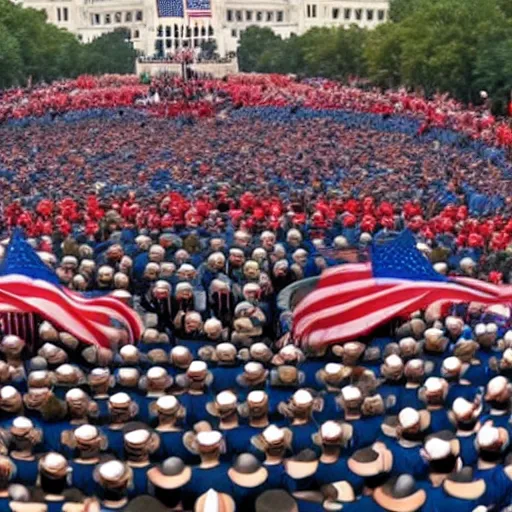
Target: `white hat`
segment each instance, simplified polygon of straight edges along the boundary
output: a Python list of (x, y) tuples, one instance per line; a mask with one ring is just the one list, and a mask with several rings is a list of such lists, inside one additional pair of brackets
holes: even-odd
[(31, 420), (28, 418), (23, 416), (19, 416), (13, 420), (13, 422), (12, 426), (19, 429), (29, 429), (33, 428), (33, 424)]
[(398, 419), (400, 424), (405, 430), (412, 427), (420, 422), (420, 415), (418, 411), (410, 407), (406, 407), (399, 412)]
[(203, 361), (194, 360), (196, 361), (192, 361), (187, 371), (187, 372), (192, 373), (200, 373), (206, 371), (207, 371), (208, 367), (206, 363)]
[(503, 376), (496, 376), (489, 381), (487, 385), (487, 392), (491, 395), (497, 395), (507, 388), (508, 384), (508, 380)]
[(118, 370), (118, 377), (123, 380), (126, 379), (134, 379), (139, 377), (139, 371), (135, 368), (131, 368), (123, 367)]
[(335, 439), (339, 438), (342, 434), (342, 429), (340, 425), (334, 421), (331, 420), (324, 423), (321, 427), (321, 437), (328, 440), (331, 439)]
[(250, 374), (253, 373), (260, 373), (264, 368), (262, 364), (258, 362), (254, 362), (252, 361), (245, 364), (244, 369), (245, 372)]
[(89, 424), (85, 424), (77, 428), (74, 432), (74, 437), (85, 441), (89, 441), (97, 437), (99, 433), (97, 428), (94, 426)]
[(184, 356), (189, 354), (190, 352), (188, 348), (182, 345), (179, 345), (172, 348), (171, 353), (172, 356)]
[(469, 267), (473, 267), (475, 266), (475, 262), (472, 258), (468, 257), (465, 257), (460, 260), (459, 264), (462, 269)]
[(67, 466), (67, 461), (60, 453), (51, 452), (44, 456), (44, 466), (48, 469), (59, 469), (63, 467), (63, 466)]
[(266, 393), (264, 391), (258, 390), (254, 390), (256, 391), (251, 391), (247, 396), (247, 401), (256, 404), (260, 403), (264, 401), (266, 397)]
[(147, 429), (138, 429), (127, 433), (124, 436), (125, 441), (131, 444), (138, 445), (146, 443), (149, 439), (151, 435)]
[(138, 355), (139, 352), (137, 348), (133, 345), (124, 345), (120, 350), (120, 355), (123, 357), (132, 357)]
[(441, 379), (437, 377), (430, 377), (428, 378), (427, 378), (424, 384), (425, 389), (430, 392), (435, 392), (439, 391), (443, 389), (443, 383)]
[(97, 377), (106, 377), (110, 376), (110, 370), (107, 368), (95, 368), (91, 370), (90, 375)]
[(100, 476), (107, 480), (111, 480), (114, 481), (120, 479), (125, 473), (125, 467), (123, 463), (117, 460), (113, 460), (102, 464), (99, 468), (99, 472)]
[(486, 328), (485, 324), (481, 323), (480, 323), (476, 325), (474, 331), (476, 336), (481, 336), (485, 334), (486, 332)]
[(178, 405), (178, 401), (175, 396), (171, 395), (164, 395), (166, 396), (159, 397), (157, 401), (156, 402), (157, 407), (165, 411), (166, 410), (171, 410), (175, 409)]
[(461, 397), (455, 399), (452, 405), (452, 409), (455, 415), (459, 417), (465, 417), (473, 412), (474, 408), (474, 404)]
[(120, 405), (129, 403), (131, 400), (130, 396), (127, 393), (121, 392), (115, 394), (110, 397), (109, 402), (116, 405)]
[(24, 342), (19, 336), (13, 335), (6, 335), (2, 340), (1, 344), (6, 347), (14, 348), (19, 347), (19, 346), (24, 344)]
[(451, 356), (443, 360), (442, 366), (443, 370), (444, 370), (449, 373), (453, 373), (459, 371), (462, 365), (462, 364), (459, 358), (455, 356)]
[(148, 370), (146, 375), (148, 379), (159, 379), (168, 376), (167, 372), (163, 367), (155, 366), (156, 367), (152, 367)]
[(72, 401), (76, 400), (80, 400), (87, 397), (87, 395), (82, 389), (78, 388), (73, 388), (66, 393), (65, 398), (66, 400), (70, 400)]
[(47, 378), (49, 374), (50, 373), (46, 370), (37, 370), (29, 373), (29, 379), (32, 380), (42, 380)]
[(0, 398), (3, 399), (9, 399), (15, 397), (18, 393), (18, 391), (12, 386), (7, 385), (1, 388), (0, 393)]
[(343, 369), (343, 365), (342, 365), (338, 363), (327, 363), (324, 368), (326, 374), (331, 375), (336, 375), (340, 373)]
[(341, 391), (342, 396), (345, 401), (351, 401), (360, 399), (362, 396), (361, 390), (357, 387), (355, 386), (349, 385), (342, 388)]
[(217, 431), (203, 431), (198, 433), (196, 439), (199, 445), (206, 447), (210, 447), (220, 443), (222, 439), (222, 434)]
[(451, 446), (449, 442), (445, 440), (435, 437), (428, 440), (425, 444), (424, 448), (430, 460), (438, 460), (443, 459), (447, 457), (451, 454)]
[(504, 340), (509, 343), (511, 343), (512, 341), (512, 330), (508, 330), (505, 334), (504, 336)]
[(480, 448), (486, 448), (491, 446), (497, 443), (500, 438), (500, 434), (498, 429), (494, 427), (488, 425), (484, 425), (479, 431), (477, 435), (477, 443)]
[(385, 361), (385, 365), (391, 368), (395, 369), (402, 368), (403, 366), (403, 362), (401, 358), (397, 355), (393, 354), (386, 357)]
[(262, 434), (264, 439), (270, 444), (274, 444), (279, 442), (284, 439), (284, 432), (279, 428), (275, 425), (271, 424), (265, 429)]
[(489, 334), (493, 334), (497, 332), (498, 331), (498, 327), (497, 324), (493, 323), (488, 323), (486, 326), (486, 332)]
[(293, 397), (293, 401), (298, 405), (307, 405), (313, 402), (313, 398), (310, 392), (301, 388), (294, 393)]
[(75, 374), (76, 370), (76, 368), (69, 364), (62, 364), (56, 369), (56, 373), (63, 376), (69, 376)]
[(223, 406), (227, 406), (231, 405), (236, 404), (237, 400), (237, 398), (235, 394), (231, 391), (223, 391), (216, 395), (215, 401), (216, 401), (218, 405)]

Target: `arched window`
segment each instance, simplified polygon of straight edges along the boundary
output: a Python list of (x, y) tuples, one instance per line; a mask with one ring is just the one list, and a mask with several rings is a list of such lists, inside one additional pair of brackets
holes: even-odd
[(209, 26), (208, 29), (208, 34), (211, 38), (214, 34), (214, 30), (212, 26)]
[(194, 28), (194, 37), (197, 37), (199, 34), (199, 29), (197, 25), (195, 25)]
[(204, 37), (206, 36), (206, 29), (203, 25), (203, 27), (201, 27), (201, 36)]

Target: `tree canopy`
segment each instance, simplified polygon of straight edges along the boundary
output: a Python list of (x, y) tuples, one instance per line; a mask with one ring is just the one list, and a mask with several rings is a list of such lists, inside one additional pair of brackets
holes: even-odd
[(465, 102), (479, 101), (479, 90), (485, 89), (495, 101), (506, 104), (506, 97), (512, 88), (512, 65), (510, 61), (512, 46), (512, 1), (504, 0), (391, 0), (389, 21), (372, 30), (364, 30), (356, 27), (314, 28), (300, 36), (282, 40), (268, 29), (250, 28), (242, 34), (239, 51), (240, 67), (245, 71), (296, 73), (300, 75), (345, 79), (351, 76), (364, 78), (381, 87), (394, 87), (402, 85), (421, 90), (429, 95), (438, 91), (447, 92)]
[(83, 44), (71, 33), (47, 22), (45, 12), (29, 8), (24, 8), (7, 0), (0, 0), (0, 87), (4, 88), (25, 83), (31, 78), (34, 82), (47, 81), (68, 77), (75, 77), (81, 74), (120, 73), (133, 73), (136, 53), (131, 44), (126, 41), (127, 35), (124, 29), (103, 35), (88, 44)]

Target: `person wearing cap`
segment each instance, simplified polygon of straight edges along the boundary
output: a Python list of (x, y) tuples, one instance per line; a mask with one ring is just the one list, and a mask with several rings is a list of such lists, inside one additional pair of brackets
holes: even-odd
[(250, 512), (254, 512), (255, 508), (255, 501), (259, 495), (268, 489), (268, 472), (266, 468), (254, 455), (247, 453), (242, 453), (236, 457), (228, 471), (228, 477), (232, 483), (233, 489), (231, 495), (235, 502), (238, 509)]
[(23, 413), (24, 404), (22, 395), (16, 388), (10, 385), (0, 387), (0, 421), (5, 422), (13, 419)]
[(351, 471), (347, 464), (350, 451), (350, 445), (353, 434), (351, 425), (330, 420), (321, 425), (320, 429), (313, 437), (313, 442), (317, 445), (321, 447), (321, 454), (318, 467), (315, 474), (316, 483), (319, 488), (325, 485), (335, 483), (341, 480), (347, 481), (356, 492), (361, 492), (363, 485), (363, 479)]
[(426, 432), (430, 425), (430, 416), (427, 410), (422, 410), (418, 411), (412, 408), (405, 408), (400, 411), (398, 415), (398, 421), (396, 429), (397, 439), (387, 438), (386, 445), (393, 455), (393, 463), (392, 472), (395, 476), (409, 470), (417, 478), (424, 478), (428, 471), (428, 467), (421, 455), (421, 451)]
[(285, 471), (284, 461), (287, 455), (291, 454), (291, 439), (292, 435), (290, 430), (286, 428), (280, 428), (275, 425), (270, 425), (252, 438), (250, 443), (252, 451), (259, 459), (261, 454), (265, 455), (263, 463), (268, 472), (268, 484), (270, 488), (281, 488), (284, 484)]
[(462, 467), (463, 463), (460, 457), (460, 443), (453, 433), (449, 431), (443, 431), (431, 435), (427, 438), (423, 448), (422, 455), (429, 466), (428, 474), (428, 478), (433, 487), (440, 487), (448, 475)]
[(70, 450), (72, 460), (71, 464), (73, 485), (80, 489), (87, 495), (94, 495), (96, 488), (93, 477), (94, 467), (105, 458), (103, 453), (107, 448), (107, 439), (96, 426), (88, 424), (80, 426), (74, 430), (64, 431), (61, 436), (62, 447), (66, 447)]
[(124, 446), (124, 457), (133, 474), (133, 482), (128, 494), (130, 498), (142, 494), (146, 494), (148, 489), (147, 472), (152, 466), (150, 460), (150, 456), (156, 452), (160, 445), (160, 439), (157, 433), (149, 429), (148, 427), (141, 423), (134, 422), (127, 425), (123, 428)]
[(131, 468), (125, 463), (118, 460), (110, 460), (95, 467), (94, 476), (94, 480), (97, 485), (97, 494), (100, 499), (101, 507), (102, 512), (110, 512), (123, 510), (128, 502), (128, 490), (131, 485), (133, 476)]
[(157, 318), (157, 324), (156, 326), (159, 331), (165, 332), (171, 326), (174, 317), (173, 312), (178, 310), (173, 310), (173, 301), (171, 297), (171, 286), (166, 280), (156, 280), (153, 285), (149, 287), (141, 297), (141, 306), (145, 312), (155, 314)]
[(64, 503), (69, 502), (73, 502), (78, 503), (83, 502), (84, 496), (79, 490), (70, 486), (71, 476), (71, 468), (66, 460), (61, 454), (54, 452), (49, 452), (42, 457), (39, 461), (39, 487), (33, 493), (32, 497), (33, 501), (41, 501), (47, 504), (48, 512), (60, 512), (63, 508)]
[(444, 379), (437, 377), (428, 377), (418, 392), (418, 396), (431, 416), (431, 429), (433, 432), (452, 429), (453, 426), (448, 416), (448, 412), (445, 407), (445, 402), (448, 391), (448, 384)]
[(444, 335), (444, 331), (436, 327), (432, 327), (425, 330), (423, 334), (424, 338), (423, 351), (423, 359), (428, 361), (434, 364), (433, 375), (439, 375), (439, 370), (444, 358), (447, 357), (449, 350), (449, 339)]
[(461, 361), (463, 366), (462, 373), (465, 380), (476, 386), (485, 386), (489, 378), (489, 369), (486, 363), (485, 366), (477, 357), (478, 344), (475, 341), (462, 338), (453, 346), (453, 355)]
[(296, 366), (290, 365), (280, 365), (270, 371), (268, 391), (271, 401), (271, 410), (275, 410), (280, 402), (285, 402), (289, 400), (294, 393), (302, 387), (305, 379), (304, 372), (300, 371)]
[(484, 398), (485, 402), (485, 411), (480, 422), (484, 423), (492, 421), (493, 426), (507, 428), (510, 432), (511, 427), (509, 419), (511, 411), (512, 387), (504, 376), (497, 376), (488, 381)]
[(22, 416), (14, 418), (9, 429), (10, 438), (8, 446), (11, 458), (15, 464), (17, 469), (15, 477), (13, 481), (25, 484), (30, 486), (35, 485), (38, 474), (38, 462), (34, 454), (35, 447), (41, 444), (43, 435), (42, 430), (36, 428), (33, 423), (29, 418)]
[(316, 433), (317, 429), (313, 416), (314, 411), (321, 411), (323, 406), (323, 400), (318, 397), (314, 398), (308, 390), (300, 389), (295, 392), (287, 403), (279, 403), (278, 412), (290, 421), (289, 428), (292, 433), (292, 448), (294, 453), (298, 453), (303, 450), (310, 448), (312, 436)]
[[(350, 385), (342, 388), (341, 392), (337, 399), (338, 404), (343, 412), (343, 420), (353, 427), (352, 449), (356, 449), (371, 445), (378, 437), (383, 419), (380, 415), (374, 415), (372, 411), (373, 407), (369, 407), (363, 416), (363, 404), (370, 405), (376, 400), (382, 403), (382, 397), (376, 395), (364, 397), (360, 388), (355, 385)], [(370, 402), (366, 399), (371, 398)]]
[(238, 430), (239, 426), (237, 396), (230, 390), (220, 392), (216, 395), (214, 401), (207, 404), (207, 410), (211, 417), (217, 418), (217, 427), (219, 431), (224, 431), (226, 436), (226, 431), (233, 430)]
[(451, 410), (449, 414), (450, 419), (456, 428), (456, 435), (460, 448), (460, 456), (462, 461), (465, 466), (474, 466), (477, 462), (478, 458), (478, 454), (476, 446), (476, 436), (481, 427), (480, 418), (482, 407), (480, 401), (473, 402), (469, 402), (463, 398), (457, 398), (454, 402)]
[(379, 387), (379, 392), (388, 405), (387, 410), (389, 414), (397, 414), (400, 409), (400, 400), (402, 391), (406, 383), (406, 380), (404, 376), (404, 364), (401, 358), (395, 354), (391, 354), (385, 358), (384, 362), (381, 366), (380, 373), (383, 381)]
[(178, 375), (175, 379), (176, 383), (183, 392), (180, 396), (180, 400), (187, 412), (187, 422), (190, 426), (201, 421), (207, 421), (210, 417), (206, 408), (208, 403), (214, 398), (210, 388), (213, 377), (206, 363), (200, 360), (195, 360), (190, 363), (185, 374)]
[(191, 500), (187, 498), (187, 486), (192, 476), (192, 470), (180, 458), (173, 456), (163, 460), (162, 463), (151, 468), (147, 473), (149, 484), (149, 493), (161, 502), (165, 506), (169, 509), (174, 510), (179, 510), (183, 503)]
[(123, 435), (123, 429), (125, 425), (136, 418), (138, 413), (138, 406), (130, 397), (127, 393), (119, 392), (109, 397), (109, 421), (108, 425), (104, 427), (104, 431), (107, 437), (108, 441), (109, 450), (121, 457), (123, 453), (124, 440)]
[(277, 510), (281, 512), (299, 512), (297, 501), (287, 491), (279, 489), (265, 491), (258, 497), (255, 503), (255, 512), (273, 512)]
[(406, 382), (401, 390), (398, 398), (399, 406), (399, 410), (406, 407), (412, 407), (416, 409), (422, 408), (424, 404), (422, 402), (419, 395), (419, 391), (425, 379), (425, 363), (420, 359), (410, 359), (405, 365), (404, 370), (404, 374)]
[(469, 401), (474, 401), (479, 391), (478, 387), (472, 385), (469, 381), (465, 380), (463, 376), (465, 368), (459, 358), (454, 356), (450, 356), (443, 360), (441, 367), (441, 376), (449, 383), (449, 388), (446, 400), (446, 404), (451, 407), (456, 398), (461, 397)]
[(174, 395), (165, 395), (154, 402), (151, 406), (152, 413), (157, 416), (157, 423), (155, 429), (160, 438), (160, 445), (155, 457), (156, 460), (161, 460), (169, 457), (173, 455), (178, 457), (183, 460), (186, 464), (198, 464), (199, 458), (193, 454), (185, 447), (183, 437), (184, 431), (182, 427), (183, 426), (186, 413), (185, 409)]
[(98, 412), (96, 422), (101, 425), (106, 424), (109, 418), (109, 392), (114, 387), (115, 379), (111, 374), (109, 368), (94, 368), (87, 374), (87, 380), (92, 400), (97, 404)]
[(147, 370), (146, 375), (141, 378), (139, 382), (139, 388), (146, 391), (145, 396), (139, 398), (138, 402), (139, 406), (139, 419), (144, 422), (149, 423), (151, 418), (151, 405), (159, 398), (166, 395), (168, 389), (172, 385), (173, 381), (165, 368), (160, 366), (152, 366)]
[(199, 353), (199, 357), (203, 360), (209, 363), (215, 363), (211, 370), (213, 380), (211, 387), (212, 392), (217, 393), (226, 390), (236, 390), (237, 386), (237, 377), (243, 373), (243, 361), (239, 356), (236, 348), (232, 343), (222, 342), (213, 347), (208, 348), (208, 350), (204, 349)]
[(190, 481), (187, 485), (187, 490), (190, 491), (189, 499), (195, 500), (210, 489), (214, 489), (218, 492), (229, 494), (231, 492), (232, 486), (227, 474), (229, 467), (227, 463), (221, 462), (221, 455), (225, 448), (223, 436), (219, 431), (206, 430), (202, 430), (197, 433), (193, 432), (186, 433), (184, 442), (186, 447), (193, 453), (199, 456), (201, 460), (200, 464), (192, 467), (192, 476)]
[(257, 390), (265, 391), (267, 388), (267, 380), (269, 372), (261, 362), (249, 361), (244, 365), (242, 373), (237, 378), (237, 392), (244, 400), (250, 392)]

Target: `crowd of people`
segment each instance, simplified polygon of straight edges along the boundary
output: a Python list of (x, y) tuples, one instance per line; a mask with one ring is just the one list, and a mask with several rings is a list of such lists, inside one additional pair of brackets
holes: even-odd
[[(5, 91), (0, 99), (1, 256), (15, 227), (23, 229), (29, 243), (65, 286), (91, 296), (109, 293), (132, 306), (145, 322), (143, 337), (133, 346), (120, 333), (109, 348), (88, 345), (45, 322), (38, 322), (34, 341), (22, 338), (12, 317), (0, 319), (4, 332), (0, 342), (0, 510), (105, 511), (173, 510), (283, 512), (337, 510), (410, 512), (501, 511), (512, 505), (511, 415), (512, 327), (509, 305), (488, 308), (476, 303), (418, 312), (361, 339), (315, 351), (294, 345), (291, 333), (292, 313), (277, 302), (280, 292), (300, 279), (319, 276), (326, 267), (369, 258), (369, 247), (408, 228), (416, 235), (418, 247), (439, 273), (471, 276), (498, 284), (512, 282), (512, 227), (510, 167), (502, 134), (509, 129), (483, 109), (469, 110), (447, 98), (425, 99), (400, 92), (363, 91), (324, 81), (299, 82), (290, 77), (244, 75), (221, 81), (182, 81), (165, 76), (141, 86), (134, 77), (86, 77), (29, 90)], [(151, 90), (168, 111), (134, 105)]]

